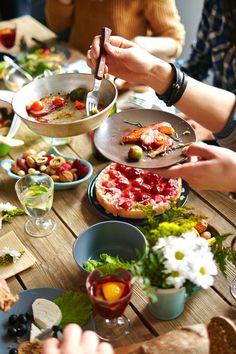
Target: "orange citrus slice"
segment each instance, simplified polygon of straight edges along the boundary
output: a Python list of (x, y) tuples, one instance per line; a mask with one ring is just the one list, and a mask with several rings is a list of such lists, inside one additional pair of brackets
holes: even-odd
[(115, 301), (119, 300), (122, 296), (124, 291), (125, 286), (126, 285), (120, 282), (107, 282), (109, 283), (105, 283), (102, 285), (102, 289), (104, 297), (107, 301)]

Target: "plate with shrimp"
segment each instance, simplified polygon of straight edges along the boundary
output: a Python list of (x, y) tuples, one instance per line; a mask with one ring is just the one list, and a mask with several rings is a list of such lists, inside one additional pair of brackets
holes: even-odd
[(94, 138), (95, 145), (99, 152), (108, 159), (115, 162), (129, 166), (146, 169), (154, 169), (167, 167), (175, 164), (184, 162), (186, 158), (182, 153), (183, 147), (187, 146), (196, 141), (196, 135), (194, 130), (190, 124), (176, 115), (166, 112), (153, 109), (132, 109), (134, 110), (125, 111), (118, 113), (110, 117), (102, 123), (100, 127), (95, 131)]

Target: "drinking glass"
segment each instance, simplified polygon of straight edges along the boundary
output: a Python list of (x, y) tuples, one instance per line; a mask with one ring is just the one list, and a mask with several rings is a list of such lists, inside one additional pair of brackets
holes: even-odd
[(0, 42), (6, 49), (10, 49), (15, 46), (16, 32), (16, 25), (14, 22), (8, 21), (6, 22), (1, 22), (0, 27)]
[(16, 182), (15, 189), (18, 197), (26, 213), (33, 218), (26, 221), (25, 225), (25, 229), (27, 233), (31, 236), (36, 237), (43, 237), (49, 235), (54, 229), (56, 225), (54, 220), (45, 215), (51, 210), (53, 200), (54, 184), (52, 179), (49, 175), (43, 174), (30, 174), (21, 178)]
[(91, 303), (94, 308), (96, 315), (94, 318), (95, 330), (99, 337), (104, 340), (110, 341), (119, 338), (119, 337), (127, 334), (130, 322), (130, 320), (125, 316), (123, 314), (130, 300), (132, 293), (132, 286), (131, 281), (132, 277), (131, 273), (123, 269), (118, 269), (117, 271), (109, 275), (104, 275), (99, 270), (95, 270), (89, 274), (86, 280), (86, 287)]

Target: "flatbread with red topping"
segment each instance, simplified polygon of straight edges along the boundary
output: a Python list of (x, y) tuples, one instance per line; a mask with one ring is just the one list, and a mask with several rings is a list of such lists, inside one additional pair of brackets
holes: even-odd
[(151, 205), (155, 211), (157, 215), (163, 214), (165, 211), (171, 207), (172, 202), (176, 201), (179, 199), (182, 189), (182, 180), (179, 178), (175, 178), (167, 179), (160, 176), (156, 173), (146, 170), (126, 166), (116, 163), (111, 163), (98, 175), (95, 186), (96, 197), (99, 204), (105, 209), (107, 213), (111, 213), (112, 215), (126, 218), (141, 219), (145, 217), (144, 211), (136, 207), (138, 205)]

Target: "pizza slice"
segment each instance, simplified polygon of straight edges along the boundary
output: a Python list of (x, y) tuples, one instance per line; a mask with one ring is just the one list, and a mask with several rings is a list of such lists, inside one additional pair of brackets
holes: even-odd
[(145, 217), (145, 213), (141, 208), (137, 208), (138, 205), (152, 206), (157, 215), (163, 214), (165, 211), (171, 207), (172, 203), (178, 200), (182, 191), (182, 180), (179, 178), (175, 178), (167, 179), (160, 176), (157, 173), (146, 170), (125, 166), (117, 163), (110, 163), (98, 176), (95, 185), (95, 192), (98, 203), (104, 208), (107, 213), (111, 213), (112, 215), (126, 218), (141, 219)]

